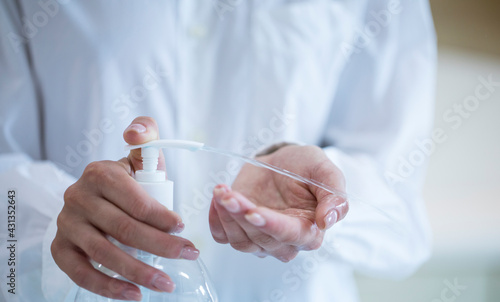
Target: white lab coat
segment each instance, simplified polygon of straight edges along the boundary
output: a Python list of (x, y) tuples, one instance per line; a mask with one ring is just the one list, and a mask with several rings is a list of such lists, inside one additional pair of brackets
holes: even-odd
[[(8, 294), (6, 282), (0, 282), (3, 297), (23, 301), (59, 301), (71, 295), (71, 283), (53, 262), (48, 251), (55, 229), (54, 220), (62, 205), (62, 194), (91, 161), (124, 157), (122, 131), (138, 115), (152, 116), (158, 121), (161, 137), (202, 141), (209, 145), (249, 155), (275, 142), (288, 141), (319, 145), (346, 176), (348, 194), (355, 195), (347, 218), (327, 232), (321, 250), (302, 253), (287, 265), (271, 258), (261, 259), (214, 242), (208, 228), (208, 212), (212, 187), (219, 182), (231, 183), (237, 172), (237, 161), (214, 155), (169, 150), (165, 152), (169, 177), (176, 183), (176, 209), (180, 211), (187, 226), (183, 234), (197, 245), (215, 283), (221, 301), (261, 302), (268, 301), (358, 301), (352, 271), (376, 276), (395, 277), (409, 275), (428, 257), (430, 239), (423, 203), (419, 194), (423, 176), (423, 160), (412, 158), (419, 149), (417, 142), (427, 137), (431, 126), (436, 52), (434, 31), (428, 1), (402, 1), (372, 0), (356, 1), (288, 0), (225, 1), (135, 1), (1, 0), (0, 5), (0, 190), (3, 199), (7, 189), (14, 188), (18, 195), (17, 226), (18, 250), (16, 295)], [(2, 247), (1, 276), (7, 276), (6, 251)], [(2, 245), (4, 241), (6, 215), (2, 214)]]

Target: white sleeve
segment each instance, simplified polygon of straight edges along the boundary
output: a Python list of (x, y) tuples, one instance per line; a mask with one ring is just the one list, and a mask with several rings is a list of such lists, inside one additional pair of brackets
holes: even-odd
[[(3, 297), (7, 301), (45, 301), (41, 283), (43, 269), (45, 281), (59, 282), (56, 289), (62, 293), (67, 290), (67, 277), (57, 280), (62, 274), (53, 261), (49, 249), (54, 234), (45, 234), (48, 227), (60, 211), (63, 203), (63, 192), (76, 180), (49, 162), (39, 161), (44, 158), (43, 149), (43, 115), (42, 100), (37, 92), (36, 77), (30, 65), (29, 37), (23, 32), (22, 15), (18, 1), (0, 1), (0, 7), (0, 193), (3, 198), (7, 198), (8, 191), (15, 192), (15, 218), (15, 245), (16, 295), (8, 293), (9, 285), (2, 281), (0, 285)], [(6, 257), (11, 257), (6, 248), (2, 248), (0, 254), (1, 276), (8, 276), (7, 271), (15, 267), (7, 265)], [(0, 233), (4, 243), (11, 234), (5, 230), (7, 223), (7, 206), (1, 210), (0, 222), (3, 227)], [(56, 301), (53, 294), (47, 301)]]
[[(54, 224), (55, 218), (62, 208), (64, 192), (68, 186), (75, 182), (75, 178), (58, 169), (53, 163), (40, 161), (34, 162), (26, 158), (22, 164), (20, 158), (9, 157), (18, 163), (13, 169), (0, 171), (0, 191), (5, 199), (8, 191), (14, 192), (15, 198), (15, 213), (11, 216), (15, 217), (15, 227), (14, 236), (16, 248), (15, 264), (17, 287), (16, 295), (20, 301), (45, 301), (39, 298), (46, 294), (47, 301), (62, 301), (52, 298), (57, 292), (62, 298), (70, 289), (71, 283), (55, 264), (50, 253), (50, 245), (55, 233), (54, 231), (45, 234), (50, 223)], [(4, 247), (1, 252), (2, 263), (7, 263), (4, 257), (11, 257), (5, 253), (8, 252)], [(1, 215), (0, 220), (3, 226), (7, 226), (7, 215)], [(2, 293), (7, 293), (8, 288), (3, 288), (7, 285), (2, 281)], [(10, 238), (10, 232), (2, 232), (4, 234)], [(47, 296), (46, 289), (48, 289), (51, 296)], [(42, 292), (42, 284), (46, 287)], [(7, 273), (2, 270), (2, 275)]]
[[(43, 140), (42, 101), (37, 92), (35, 77), (30, 66), (29, 40), (22, 31), (21, 14), (18, 1), (0, 1), (0, 8), (0, 134), (0, 155), (6, 153), (24, 153), (34, 159), (43, 159), (43, 148), (41, 144)], [(0, 158), (0, 168), (8, 163)]]
[[(401, 1), (399, 9), (384, 15), (390, 5), (399, 1), (370, 1), (366, 11), (366, 17), (360, 25), (359, 36), (348, 42), (350, 59), (343, 72), (323, 142), (324, 150), (331, 159), (343, 172), (346, 178), (347, 193), (353, 196), (350, 210), (345, 219), (327, 233), (326, 241), (335, 245), (339, 257), (350, 264), (360, 273), (382, 277), (402, 277), (412, 273), (430, 256), (430, 232), (421, 193), (427, 156), (433, 149), (429, 136), (433, 117), (434, 89), (436, 60), (436, 40), (429, 6), (426, 1)], [(370, 34), (370, 26), (374, 32)]]

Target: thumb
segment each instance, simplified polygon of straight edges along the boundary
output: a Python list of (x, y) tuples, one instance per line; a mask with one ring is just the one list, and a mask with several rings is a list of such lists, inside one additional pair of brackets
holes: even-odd
[(339, 195), (333, 194), (328, 194), (319, 200), (318, 205), (316, 211), (316, 221), (319, 228), (323, 230), (331, 227), (331, 226), (345, 217), (349, 209), (349, 204), (347, 198)]
[[(123, 137), (126, 143), (133, 145), (143, 144), (153, 140), (159, 139), (159, 132), (158, 127), (156, 122), (152, 117), (141, 116), (134, 119), (128, 127), (124, 130)], [(142, 163), (141, 148), (137, 149), (131, 150), (128, 156), (128, 160), (130, 164), (133, 171), (140, 170), (142, 169)], [(160, 154), (158, 166), (158, 169), (165, 170), (165, 162), (164, 157), (160, 149)]]
[(338, 193), (332, 193), (314, 186), (313, 192), (318, 202), (315, 213), (317, 226), (322, 230), (328, 229), (336, 223), (344, 218), (349, 210), (349, 204), (346, 196), (345, 195), (346, 187), (344, 175), (340, 169), (330, 161), (328, 161), (321, 164), (319, 168), (314, 170), (312, 178), (327, 185)]

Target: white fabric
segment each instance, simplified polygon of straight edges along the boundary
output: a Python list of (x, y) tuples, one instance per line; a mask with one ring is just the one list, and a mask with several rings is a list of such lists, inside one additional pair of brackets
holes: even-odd
[[(396, 183), (386, 175), (400, 171), (401, 161), (419, 147), (414, 142), (427, 136), (431, 126), (435, 59), (435, 38), (428, 1), (405, 1), (371, 0), (360, 1), (308, 0), (203, 1), (61, 0), (0, 1), (0, 164), (2, 192), (16, 186), (20, 196), (19, 219), (28, 230), (23, 235), (31, 257), (22, 257), (19, 290), (35, 296), (22, 301), (41, 301), (41, 279), (45, 280), (43, 291), (47, 301), (61, 301), (70, 290), (70, 284), (52, 261), (48, 249), (55, 230), (54, 226), (46, 233), (42, 257), (42, 235), (60, 210), (63, 191), (70, 183), (68, 174), (77, 179), (86, 165), (94, 160), (117, 159), (125, 155), (121, 133), (135, 116), (148, 115), (158, 120), (161, 137), (203, 141), (208, 145), (248, 155), (274, 142), (285, 141), (320, 145), (345, 174), (349, 194), (356, 196), (346, 220), (327, 232), (322, 250), (302, 253), (288, 264), (237, 252), (227, 245), (217, 245), (208, 230), (208, 208), (213, 186), (219, 182), (231, 183), (237, 172), (238, 162), (216, 155), (168, 150), (166, 154), (168, 176), (175, 182), (176, 209), (180, 211), (187, 226), (183, 234), (197, 245), (217, 287), (221, 301), (358, 301), (352, 271), (376, 276), (399, 277), (412, 273), (429, 255), (429, 233), (419, 189), (423, 178), (423, 164), (419, 163)], [(32, 160), (13, 167), (12, 157), (27, 155)], [(3, 277), (6, 261), (1, 260)]]

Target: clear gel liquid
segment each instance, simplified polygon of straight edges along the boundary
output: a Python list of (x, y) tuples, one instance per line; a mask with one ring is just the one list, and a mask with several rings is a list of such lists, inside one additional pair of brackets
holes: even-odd
[(350, 204), (356, 204), (374, 211), (379, 215), (381, 215), (391, 224), (387, 226), (390, 230), (403, 236), (402, 230), (395, 228), (395, 219), (389, 215), (384, 211), (349, 194), (349, 195), (320, 182), (312, 179), (306, 178), (300, 175), (264, 162), (233, 152), (204, 145), (200, 150), (209, 152), (241, 160), (255, 166), (264, 168), (293, 179), (308, 185), (311, 185), (324, 190), (330, 193), (340, 197)]

